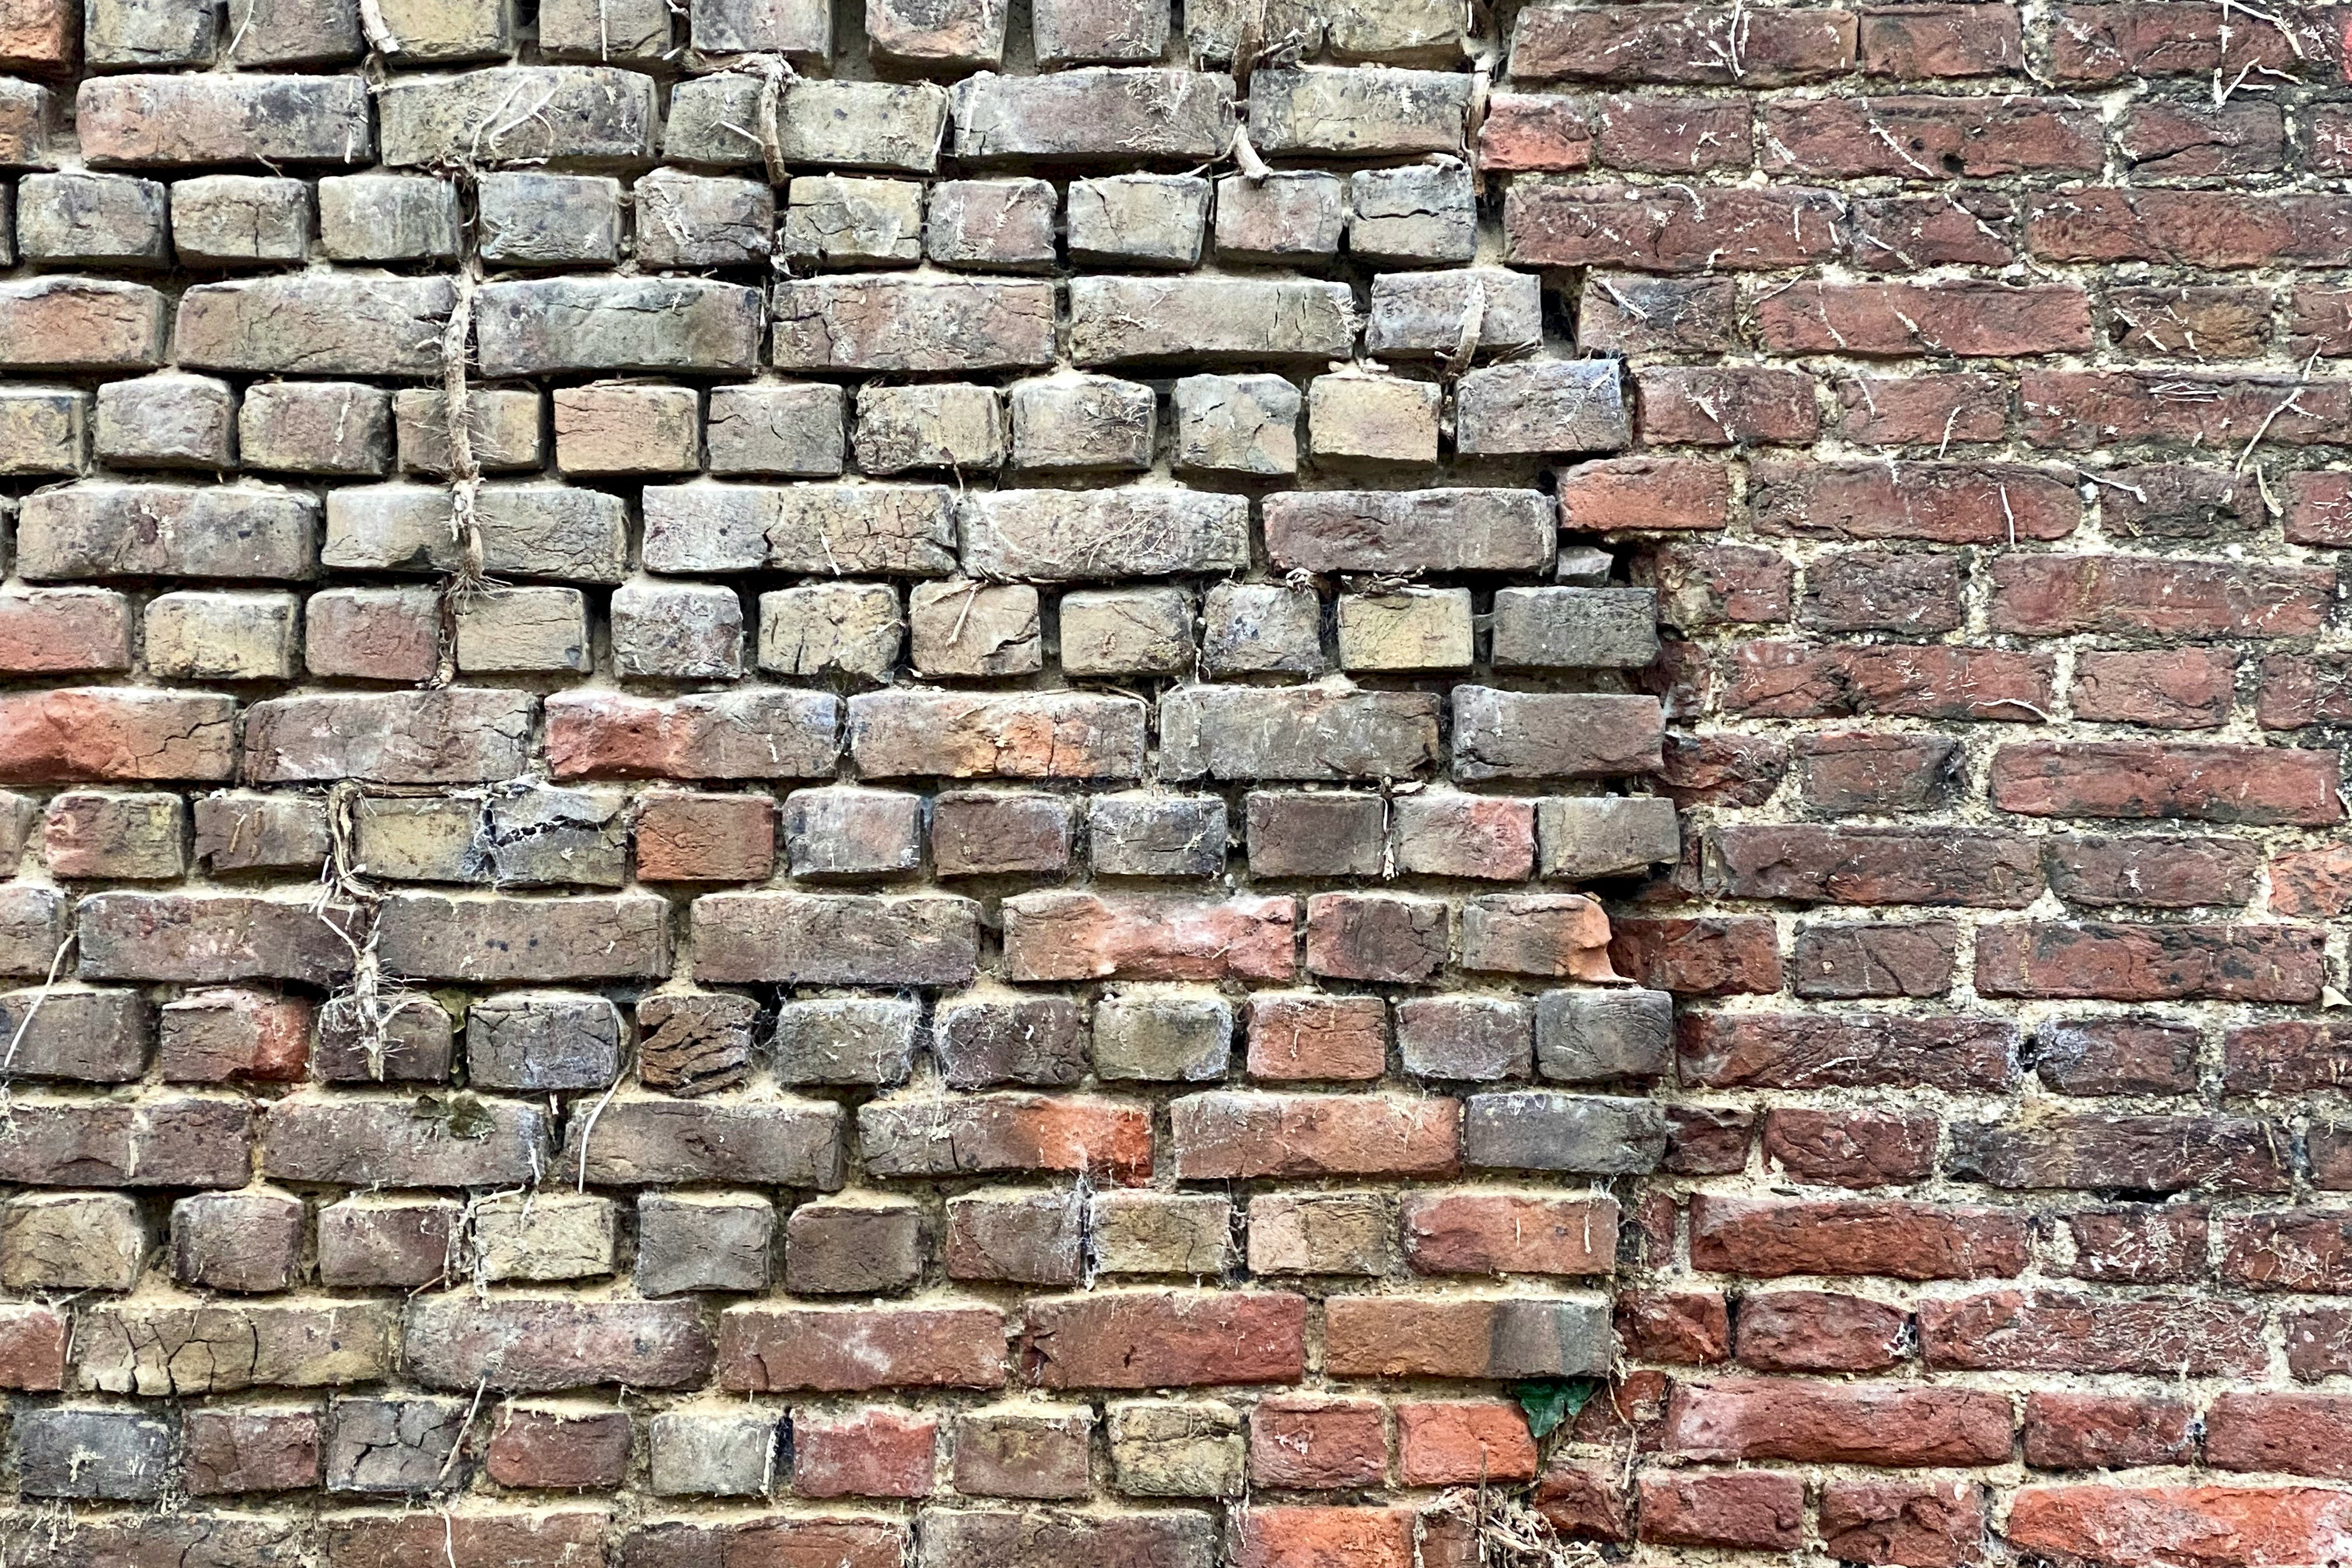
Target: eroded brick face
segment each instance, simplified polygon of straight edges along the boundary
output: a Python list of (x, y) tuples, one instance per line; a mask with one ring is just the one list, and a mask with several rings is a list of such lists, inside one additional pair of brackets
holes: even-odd
[(0, 0), (0, 1560), (74, 1568), (1549, 1568), (1591, 1560), (2292, 1568), (2352, 1555), (2352, 1178), (2340, 744), (2352, 715), (2334, 550), (2351, 542), (2352, 119), (2336, 11), (2166, 3), (1471, 6), (1446, 0)]

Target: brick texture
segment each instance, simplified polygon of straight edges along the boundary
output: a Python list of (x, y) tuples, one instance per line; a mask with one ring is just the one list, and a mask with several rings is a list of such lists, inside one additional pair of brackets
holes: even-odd
[(1689, 5), (1276, 0), (0, 0), (0, 1561), (74, 1568), (1554, 1568), (1598, 1561), (2288, 1568), (2352, 1556), (2352, 1065), (2341, 753), (2352, 707), (2335, 550), (2352, 545), (2352, 107), (2337, 9), (2163, 4)]

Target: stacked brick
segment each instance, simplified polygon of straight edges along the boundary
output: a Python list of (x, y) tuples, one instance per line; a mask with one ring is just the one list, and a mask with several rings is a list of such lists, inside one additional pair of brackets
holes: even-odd
[(1454, 0), (0, 0), (0, 1562), (138, 1568), (1310, 1568), (1704, 1561), (2283, 1568), (2351, 1559), (2352, 1158), (2340, 748), (2352, 710), (2333, 552), (2352, 542), (2352, 105), (2337, 10), (2158, 3), (1462, 6)]
[(1573, 1405), (1610, 1371), (1621, 1207), (1666, 1155), (1673, 999), (1616, 974), (1595, 880), (1626, 889), (1681, 854), (1674, 805), (1647, 786), (1664, 757), (1654, 593), (1591, 523), (1564, 528), (1554, 472), (1633, 439), (1618, 363), (1579, 355), (1536, 270), (1504, 266), (1471, 146), (1484, 96), (1450, 5), (1334, 5), (1286, 22), (1144, 3), (743, 0), (6, 0), (1, 20), (0, 159), (12, 174), (0, 314), (0, 466), (9, 487), (0, 639), (0, 1383), (7, 1386), (5, 1562), (226, 1568), (709, 1568), (1472, 1562), (1542, 1459), (1523, 1404)]

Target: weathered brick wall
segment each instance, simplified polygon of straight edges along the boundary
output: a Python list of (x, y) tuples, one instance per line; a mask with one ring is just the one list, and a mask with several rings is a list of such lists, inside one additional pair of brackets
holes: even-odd
[(2351, 443), (2352, 204), (2338, 13), (2197, 4), (1472, 6), (1441, 0), (0, 0), (0, 161), (13, 183), (0, 305), (0, 1383), (7, 1388), (5, 1563), (161, 1568), (1464, 1568), (1591, 1560), (2292, 1565), (2352, 1558), (2351, 1212), (2336, 918), (2352, 897), (2336, 748), (2352, 698), (2332, 627)]

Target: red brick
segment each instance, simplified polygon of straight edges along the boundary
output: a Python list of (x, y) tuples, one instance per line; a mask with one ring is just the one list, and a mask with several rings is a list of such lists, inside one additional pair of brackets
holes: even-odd
[(1778, 1379), (1751, 1379), (1717, 1384), (1682, 1385), (1674, 1394), (1665, 1437), (1668, 1449), (1705, 1462), (1773, 1459), (1807, 1463), (1857, 1463), (1887, 1467), (1990, 1465), (2008, 1462), (2011, 1453), (2011, 1402), (2005, 1394), (1965, 1388), (1825, 1384)]
[(1808, 806), (1832, 813), (1923, 811), (1947, 805), (1958, 784), (1963, 764), (1957, 741), (1934, 735), (1835, 732), (1803, 736), (1797, 742), (1799, 763), (1798, 794)]
[(2272, 637), (2310, 636), (2321, 628), (2335, 595), (2336, 573), (2327, 568), (2261, 567), (2240, 562), (2210, 563), (2113, 555), (2006, 556), (1992, 562), (1991, 626), (1995, 631), (2049, 636), (2090, 633), (2189, 637)]
[(503, 1488), (570, 1489), (611, 1489), (623, 1485), (627, 1478), (631, 1448), (631, 1423), (626, 1412), (616, 1410), (581, 1414), (558, 1409), (500, 1408), (493, 1421), (486, 1458), (488, 1474)]
[(2267, 1361), (2262, 1310), (2245, 1303), (2184, 1297), (2122, 1299), (2047, 1291), (2002, 1289), (1968, 1297), (1921, 1301), (1919, 1311), (1920, 1347), (1927, 1364), (1934, 1370), (1994, 1370), (2074, 1373), (2139, 1373), (2194, 1376), (2259, 1376)]
[(1661, 792), (1683, 806), (1705, 804), (1755, 805), (1769, 798), (1787, 773), (1787, 744), (1772, 737), (1715, 732), (1692, 735), (1670, 734), (1665, 738), (1657, 778)]
[(1980, 1489), (1969, 1480), (1921, 1483), (1837, 1479), (1826, 1484), (1822, 1493), (1820, 1525), (1825, 1552), (1843, 1563), (1902, 1565), (1906, 1568), (1961, 1568), (1986, 1561), (1985, 1521)]
[(647, 792), (640, 800), (635, 836), (637, 876), (650, 881), (760, 882), (768, 879), (775, 865), (775, 801), (767, 795)]
[(2293, 545), (2352, 545), (2352, 476), (2341, 472), (2293, 472), (2286, 476), (2286, 543)]
[(1809, 462), (1760, 462), (1750, 466), (1750, 507), (1759, 532), (1804, 538), (1921, 540), (1945, 543), (2004, 543), (2021, 540), (2055, 540), (2072, 533), (2081, 521), (2082, 499), (2071, 481), (2050, 470), (2016, 465), (1947, 463), (1846, 465)]
[(1593, 1275), (1612, 1272), (1616, 1252), (1618, 1209), (1613, 1198), (1458, 1189), (1442, 1192), (1409, 1192), (1402, 1198), (1402, 1233), (1406, 1259), (1416, 1271), (1426, 1274), (1476, 1274)]
[(1306, 994), (1259, 994), (1249, 1000), (1247, 1064), (1251, 1077), (1276, 1080), (1324, 1079), (1358, 1080), (1380, 1079), (1386, 1070), (1386, 1005), (1378, 997), (1344, 997)]
[(2236, 1391), (2221, 1392), (2208, 1409), (2205, 1420), (2205, 1452), (2208, 1465), (2224, 1470), (2274, 1472), (2352, 1479), (2352, 1397), (2337, 1394)]
[(2122, 1205), (2078, 1211), (2065, 1216), (2064, 1226), (2074, 1252), (2071, 1265), (2053, 1267), (2054, 1272), (2102, 1282), (2144, 1284), (2183, 1283), (2207, 1276), (2209, 1212), (2200, 1205)]
[(1634, 374), (1638, 398), (1637, 428), (1644, 445), (1688, 444), (1710, 447), (1811, 442), (1821, 429), (1814, 379), (1800, 371), (1741, 366), (1661, 366), (1639, 368)]
[[(2288, 295), (2288, 351), (2300, 361), (2315, 353), (2328, 359), (2352, 354), (2352, 290), (2328, 283), (2297, 283)], [(2342, 543), (2341, 534), (2343, 498), (2350, 477), (2341, 472), (2315, 471), (2285, 475), (2288, 542)], [(2303, 514), (2315, 509), (2333, 515), (2315, 520)], [(2338, 119), (2337, 125), (2352, 128), (2352, 122)]]
[(2275, 1020), (2231, 1029), (2224, 1036), (2222, 1080), (2225, 1089), (2231, 1094), (2289, 1094), (2334, 1089), (2352, 1080), (2352, 1027), (2316, 1020)]
[(1617, 972), (1638, 984), (1686, 995), (1770, 994), (1781, 989), (1781, 974), (1774, 922), (1768, 917), (1706, 917), (1678, 919), (1621, 919), (1613, 922), (1609, 954)]
[(2352, 849), (2332, 847), (2282, 855), (2270, 863), (2271, 910), (2281, 915), (2325, 917), (2341, 915), (2352, 909)]
[(25, 1304), (0, 1307), (0, 1387), (28, 1392), (57, 1392), (64, 1386), (68, 1347), (68, 1322), (65, 1314), (46, 1306)]
[(1596, 160), (1609, 168), (1654, 174), (1683, 174), (1748, 167), (1752, 161), (1752, 110), (1748, 101), (1689, 97), (1616, 96), (1601, 100), (1595, 133)]
[(1718, 1474), (1643, 1473), (1639, 1479), (1640, 1537), (1656, 1544), (1791, 1552), (1801, 1547), (1806, 1511), (1803, 1479), (1792, 1474), (1758, 1471)]
[(2174, 1400), (2127, 1394), (2085, 1394), (2038, 1390), (2029, 1393), (2024, 1408), (2023, 1437), (2026, 1464), (2042, 1469), (2108, 1469), (2188, 1462), (2193, 1455), (2192, 1412), (2188, 1405)]
[(921, 1498), (930, 1495), (933, 1487), (938, 1422), (932, 1416), (885, 1408), (866, 1408), (841, 1414), (796, 1414), (792, 1427), (793, 1469), (792, 1490), (801, 1497)]
[(1939, 1126), (1935, 1116), (1782, 1107), (1765, 1112), (1762, 1144), (1768, 1162), (1776, 1162), (1793, 1180), (1852, 1187), (1906, 1184), (1924, 1179), (1933, 1168)]
[(2008, 388), (1996, 377), (1972, 373), (1950, 372), (1915, 375), (1851, 376), (1837, 383), (1839, 433), (1848, 441), (1866, 445), (1931, 447), (1940, 455), (1949, 445), (1997, 441), (2004, 435), (2010, 403)]
[(2222, 648), (2186, 647), (2140, 652), (2084, 651), (2077, 656), (2070, 697), (2074, 712), (2081, 720), (2186, 730), (2218, 728), (2227, 721), (2233, 698), (2235, 657)]
[[(2136, 104), (2125, 116), (2118, 133), (2118, 148), (2136, 177), (2206, 177), (2271, 173), (2284, 168), (2287, 145), (2283, 114), (2275, 103), (2241, 101), (2223, 105), (2157, 101)], [(2200, 345), (2205, 358), (2245, 357), (2215, 352), (2212, 346)]]
[[(314, 1410), (234, 1407), (191, 1409), (183, 1426), (187, 1490), (194, 1497), (308, 1489), (320, 1485), (323, 1441), (320, 1416)], [(498, 1459), (495, 1436), (490, 1454), (494, 1473)]]
[(2173, 371), (2028, 371), (2020, 378), (2024, 439), (2036, 446), (2059, 450), (2080, 450), (2137, 442), (2179, 442), (2229, 453), (2242, 450), (2260, 428), (2268, 447), (2293, 447), (2336, 440), (2352, 415), (2352, 389), (2340, 383), (2302, 383), (2287, 377), (2232, 377)]
[(2042, 742), (2003, 746), (1994, 755), (1990, 775), (1991, 802), (2001, 810), (2026, 816), (2133, 818), (2178, 818), (2252, 826), (2326, 826), (2340, 819), (2338, 759), (2332, 752), (2146, 742)]
[(1676, 542), (1643, 552), (1634, 560), (1633, 581), (1656, 587), (1662, 622), (1687, 632), (1727, 624), (1768, 624), (1789, 619), (1793, 605), (1794, 563), (1778, 553), (1750, 546)]
[(1998, 97), (1902, 97), (1769, 100), (1763, 115), (1767, 173), (1842, 179), (1872, 176), (1935, 181), (2033, 173), (2096, 173), (2104, 164), (2104, 140), (2096, 111), (2075, 100), (2005, 95)]
[(2169, 1568), (2190, 1563), (2291, 1564), (2326, 1562), (2341, 1555), (2352, 1532), (2352, 1493), (2310, 1487), (2081, 1484), (2021, 1488), (2015, 1495), (2002, 1532), (2012, 1549), (2061, 1562), (2112, 1564), (2118, 1568)]
[(2018, 1037), (2015, 1026), (2000, 1019), (1886, 1014), (1843, 1016), (1807, 1013), (1692, 1013), (1678, 1020), (1678, 1068), (1682, 1082), (1690, 1087), (1780, 1089), (1924, 1087), (1979, 1093), (2001, 1089), (2016, 1079)]
[(1110, 978), (1141, 980), (1285, 980), (1295, 973), (1296, 900), (1288, 897), (1243, 897), (1217, 902), (1145, 897), (1108, 898), (1087, 892), (1053, 891), (1018, 895), (1003, 904), (1005, 978), (1022, 982)]
[(1620, 266), (1656, 272), (1769, 269), (1809, 266), (1835, 257), (1843, 247), (1843, 224), (1837, 198), (1827, 192), (1792, 187), (1771, 189), (1713, 188), (1703, 195), (1687, 187), (1613, 185), (1537, 180), (1514, 182), (1506, 196), (1503, 219), (1507, 259), (1517, 265), (1539, 267)]
[(2056, 835), (2042, 841), (2043, 860), (2053, 892), (2071, 904), (2173, 908), (2244, 904), (2252, 895), (2260, 857), (2254, 847), (2234, 839), (2147, 835), (2115, 837)]
[(1725, 712), (1753, 718), (1820, 718), (1870, 714), (1943, 720), (2020, 722), (2044, 722), (2054, 704), (2054, 660), (2049, 653), (1936, 644), (1824, 647), (1760, 640), (1734, 647), (1731, 678), (1722, 699)]
[(1449, 937), (1447, 907), (1442, 900), (1412, 895), (1331, 892), (1316, 894), (1307, 900), (1306, 957), (1307, 972), (1318, 976), (1407, 984), (1425, 983), (1446, 963)]
[(718, 1343), (719, 1385), (739, 1392), (817, 1391), (849, 1392), (898, 1387), (996, 1388), (1004, 1383), (1004, 1319), (994, 1306), (926, 1305), (834, 1308), (754, 1305), (734, 1306), (720, 1313)]
[(2125, 0), (2121, 3), (2064, 5), (2055, 8), (2051, 34), (2053, 73), (2062, 82), (2107, 83), (2140, 77), (2235, 75), (2250, 67), (2293, 76), (2323, 72), (2339, 53), (2326, 16), (2307, 13), (2284, 12), (2284, 25), (2242, 26), (2227, 5), (2199, 0)]
[(1858, 198), (1850, 207), (1851, 242), (1855, 260), (1862, 265), (1891, 272), (1909, 272), (1947, 265), (2002, 267), (2018, 258), (2016, 216), (2013, 198), (2008, 193), (1964, 189), (1933, 195)]
[(1865, 74), (1907, 80), (1997, 75), (2020, 71), (2024, 64), (2019, 9), (2010, 5), (1907, 5), (1864, 9), (1860, 21), (1859, 44), (1862, 65)]
[(1606, 1356), (1610, 1339), (1605, 1310), (1583, 1299), (1530, 1297), (1420, 1297), (1349, 1295), (1330, 1297), (1325, 1303), (1325, 1372), (1336, 1378), (1507, 1378), (1588, 1374), (1597, 1369), (1592, 1364), (1561, 1364), (1567, 1354)]
[(2032, 842), (2021, 837), (1953, 829), (1823, 827), (1792, 825), (1718, 827), (1709, 837), (1708, 887), (1731, 897), (1864, 905), (1917, 904), (2023, 909), (2040, 896), (2042, 878)]
[(2328, 1294), (2352, 1294), (2352, 1209), (2295, 1209), (2272, 1213), (2226, 1216), (2221, 1222), (2221, 1276), (2226, 1281), (2252, 1287)]
[(0, 674), (19, 675), (126, 670), (131, 663), (131, 605), (121, 594), (95, 588), (47, 588), (0, 595)]
[(1296, 1383), (1304, 1374), (1306, 1300), (1295, 1294), (1270, 1291), (1108, 1290), (1083, 1297), (1029, 1301), (1019, 1352), (1027, 1381), (1047, 1387), (1129, 1389), (1209, 1384)]
[(1630, 531), (1719, 531), (1727, 525), (1732, 496), (1728, 469), (1718, 464), (1688, 458), (1632, 458), (1583, 463), (1561, 474), (1559, 489), (1562, 526), (1580, 531), (1608, 533)]
[[(614, 1517), (606, 1510), (584, 1508), (556, 1510), (480, 1512), (436, 1510), (405, 1513), (345, 1516), (324, 1525), (325, 1560), (333, 1568), (564, 1568), (601, 1552)], [(870, 1561), (852, 1563), (852, 1568), (874, 1568)]]
[(1296, 1094), (1210, 1092), (1185, 1096), (1171, 1105), (1171, 1139), (1178, 1180), (1349, 1174), (1445, 1175), (1458, 1169), (1461, 1102), (1448, 1099), (1411, 1100), (1375, 1094)]
[(1591, 160), (1592, 136), (1581, 101), (1562, 95), (1496, 92), (1487, 100), (1486, 118), (1480, 122), (1476, 149), (1477, 166), (1489, 174), (1570, 172), (1585, 168)]
[(1827, 78), (1852, 68), (1855, 47), (1855, 19), (1843, 11), (1800, 9), (1760, 17), (1722, 5), (1623, 5), (1600, 12), (1539, 8), (1522, 13), (1511, 43), (1509, 66), (1514, 79), (1731, 86), (1777, 86)]
[(1932, 283), (1800, 284), (1770, 293), (1757, 308), (1757, 332), (1764, 349), (1781, 353), (1836, 353), (1866, 357), (1948, 356), (2008, 358), (2090, 349), (2093, 340), (2089, 299), (2080, 289), (2066, 285), (2011, 286), (1990, 282), (1960, 281)]
[(1765, 1372), (1871, 1373), (1893, 1369), (1907, 1359), (1911, 1330), (1911, 1315), (1898, 1308), (1849, 1294), (1803, 1290), (1780, 1290), (1748, 1294), (1739, 1303), (1735, 1353), (1739, 1365)]
[(1389, 1444), (1383, 1406), (1374, 1400), (1297, 1394), (1270, 1396), (1258, 1402), (1251, 1413), (1248, 1447), (1251, 1479), (1257, 1486), (1316, 1490), (1351, 1489), (1379, 1485), (1387, 1474)]
[(1631, 1359), (1682, 1364), (1712, 1364), (1730, 1358), (1731, 1323), (1725, 1298), (1717, 1291), (1643, 1290), (1621, 1292), (1615, 1300), (1614, 1321), (1622, 1352)]
[(19, 692), (0, 696), (0, 784), (154, 780), (226, 781), (234, 773), (236, 700), (229, 697), (191, 692), (109, 688)]
[(2044, 1083), (2061, 1094), (2078, 1095), (2187, 1093), (2196, 1087), (2199, 1035), (2195, 1029), (2160, 1020), (2126, 1017), (2053, 1020), (2042, 1026), (2035, 1037), (2034, 1068)]
[(2034, 256), (2053, 262), (2147, 262), (2187, 268), (2224, 268), (2292, 265), (2340, 266), (2352, 258), (2352, 202), (2340, 195), (2311, 194), (2244, 195), (2231, 192), (2080, 187), (2028, 199), (2026, 242)]
[[(1563, 1457), (1548, 1465), (1532, 1496), (1535, 1509), (1562, 1539), (1616, 1542), (1631, 1539), (1633, 1528), (1629, 1512), (1630, 1499), (1626, 1494), (1619, 1467), (1577, 1463)], [(1597, 1399), (1586, 1407), (1589, 1412), (1603, 1402)]]
[(1395, 1407), (1399, 1450), (1398, 1480), (1407, 1486), (1479, 1485), (1536, 1479), (1537, 1449), (1518, 1405), (1494, 1400), (1401, 1401)]
[(1979, 931), (1976, 970), (1978, 991), (1988, 996), (2089, 997), (2130, 1001), (2184, 999), (2269, 1002), (2315, 1001), (2325, 980), (2321, 930), (2284, 924), (2132, 926), (2104, 923), (2021, 922), (1985, 927)]
[(2264, 729), (2293, 730), (2322, 723), (2342, 723), (2352, 718), (2352, 662), (2332, 656), (2306, 657), (2274, 653), (2263, 658), (2260, 666), (2260, 691), (2256, 710), (2257, 721)]
[(1801, 929), (1791, 965), (1795, 994), (1807, 998), (1841, 999), (1876, 996), (1935, 997), (1945, 994), (1953, 984), (1959, 929), (1950, 921), (1887, 922), (1822, 923)]
[(1236, 1568), (1416, 1568), (1414, 1511), (1408, 1508), (1263, 1506), (1237, 1510)]
[(1816, 1201), (1702, 1195), (1692, 1200), (1691, 1254), (1693, 1268), (1766, 1278), (1802, 1273), (1832, 1276), (1884, 1275), (1905, 1279), (1963, 1279), (2022, 1273), (2028, 1254), (2025, 1221), (2017, 1211), (1894, 1199)]
[(2293, 1377), (2312, 1382), (2330, 1374), (2352, 1372), (2352, 1308), (2329, 1306), (2286, 1313), (2284, 1318), (2288, 1367)]

